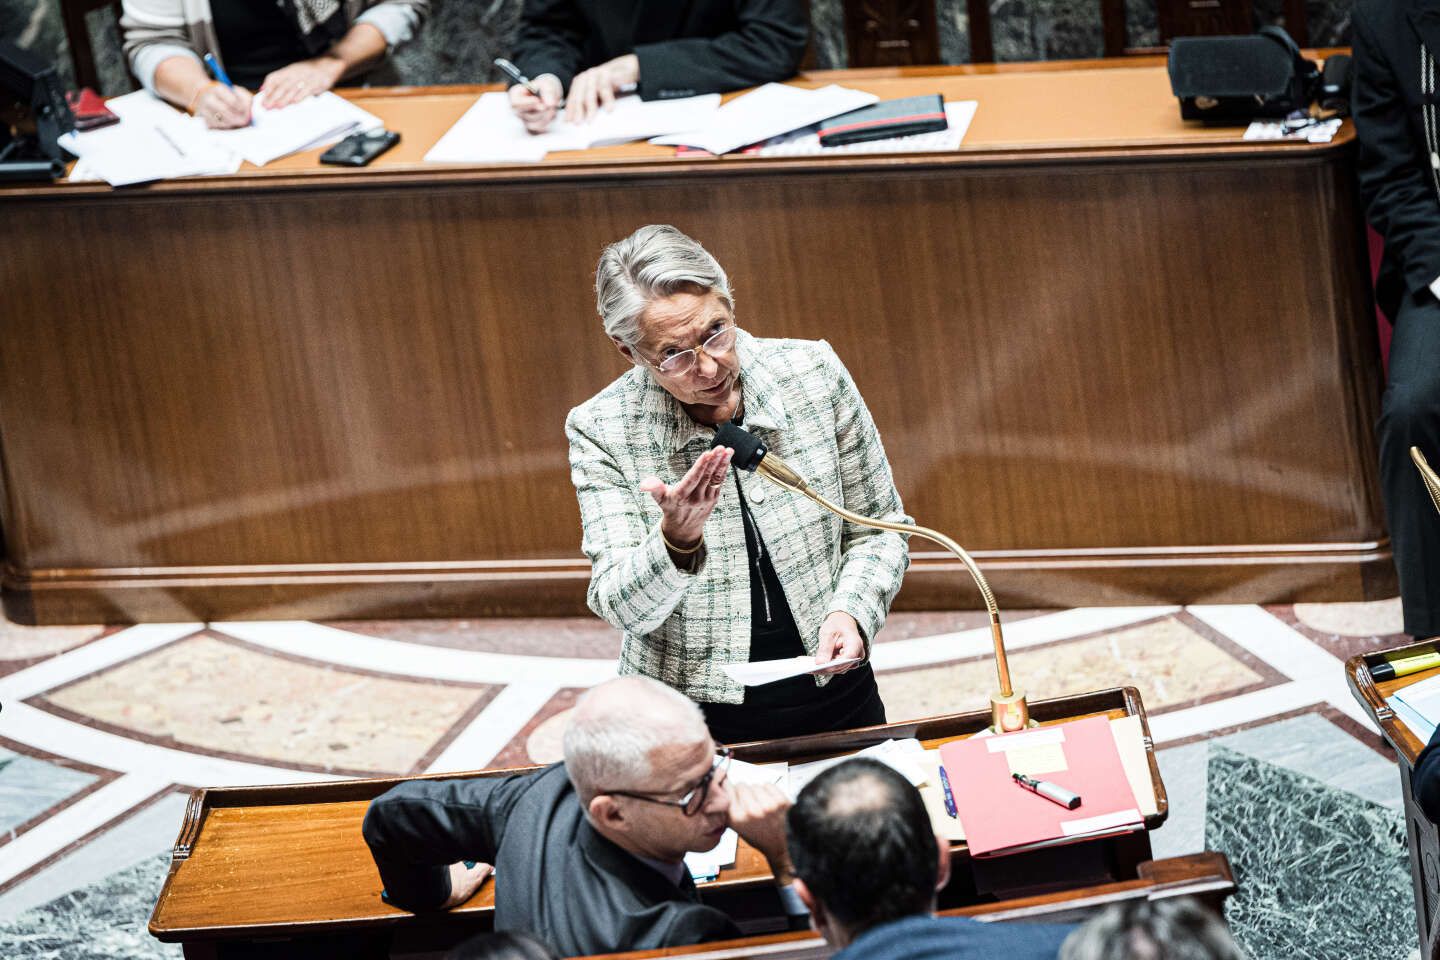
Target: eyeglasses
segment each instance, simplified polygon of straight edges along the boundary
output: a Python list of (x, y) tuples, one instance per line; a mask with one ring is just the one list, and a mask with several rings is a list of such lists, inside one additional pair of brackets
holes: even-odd
[(713, 358), (729, 352), (735, 345), (737, 337), (738, 327), (732, 323), (725, 326), (713, 333), (697, 347), (674, 353), (665, 357), (657, 364), (643, 357), (646, 363), (667, 376), (681, 376), (691, 371), (698, 362), (698, 356), (701, 352)]
[(648, 802), (677, 807), (687, 816), (693, 816), (703, 808), (711, 786), (718, 778), (723, 779), (729, 768), (731, 761), (731, 751), (729, 747), (721, 747), (713, 759), (711, 768), (691, 790), (678, 799), (668, 799), (647, 795), (643, 793), (620, 791), (603, 791), (613, 796), (623, 796)]

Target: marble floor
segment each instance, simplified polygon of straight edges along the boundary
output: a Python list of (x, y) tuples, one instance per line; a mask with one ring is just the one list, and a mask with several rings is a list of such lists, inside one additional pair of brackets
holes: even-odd
[[(76, 960), (179, 956), (179, 949), (153, 941), (144, 928), (191, 788), (470, 769), (555, 759), (567, 714), (579, 692), (613, 674), (619, 636), (597, 620), (196, 623), (113, 627), (28, 628), (0, 622), (0, 957)], [(1127, 684), (1140, 688), (1146, 704), (1172, 811), (1153, 838), (1156, 857), (1213, 849), (1228, 853), (1241, 885), (1228, 910), (1237, 937), (1256, 960), (1395, 960), (1417, 955), (1398, 781), (1392, 757), (1346, 688), (1341, 663), (1351, 654), (1403, 642), (1398, 601), (1285, 606), (1109, 607), (1015, 612), (1007, 617), (1013, 672), (1036, 697)], [(990, 678), (984, 617), (973, 613), (895, 614), (876, 646), (873, 660), (891, 720), (985, 707)]]

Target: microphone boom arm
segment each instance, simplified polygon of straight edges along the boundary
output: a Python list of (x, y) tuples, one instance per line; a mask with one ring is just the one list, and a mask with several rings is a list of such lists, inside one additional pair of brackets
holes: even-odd
[(988, 611), (1000, 692), (991, 695), (992, 717), (992, 730), (997, 733), (1012, 732), (1035, 724), (1030, 718), (1025, 693), (1013, 690), (997, 604), (988, 582), (969, 553), (949, 536), (927, 527), (864, 517), (831, 502), (813, 490), (803, 478), (778, 457), (762, 455), (753, 470), (777, 485), (805, 496), (823, 508), (847, 521), (863, 526), (910, 535), (918, 535), (939, 544), (951, 552), (960, 560), (976, 583)]

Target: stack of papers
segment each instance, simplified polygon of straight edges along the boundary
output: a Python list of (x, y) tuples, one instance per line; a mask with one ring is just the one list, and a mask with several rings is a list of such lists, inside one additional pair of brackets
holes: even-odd
[(281, 110), (267, 110), (257, 97), (251, 127), (234, 130), (210, 130), (200, 118), (190, 117), (144, 90), (108, 100), (106, 106), (120, 118), (120, 122), (94, 131), (69, 133), (60, 138), (60, 145), (80, 159), (70, 176), (71, 181), (102, 180), (117, 186), (188, 176), (235, 173), (243, 160), (260, 166), (286, 155), (328, 144), (352, 133), (381, 127), (380, 119), (329, 91)]
[(835, 146), (824, 146), (820, 143), (818, 129), (814, 127), (788, 133), (768, 141), (755, 152), (761, 157), (797, 157), (806, 156), (955, 151), (959, 148), (976, 112), (978, 101), (958, 101), (944, 104), (948, 127), (944, 130)]
[(672, 100), (643, 101), (637, 96), (623, 97), (584, 124), (570, 124), (560, 115), (544, 133), (530, 134), (512, 111), (507, 93), (494, 92), (481, 95), (476, 102), (425, 156), (425, 161), (458, 163), (539, 162), (550, 151), (573, 150), (645, 139), (703, 124), (719, 108), (720, 96), (716, 94)]
[[(950, 781), (961, 824), (973, 857), (998, 856), (1046, 846), (1107, 836), (1140, 828), (1144, 819), (1141, 804), (1120, 754), (1110, 722), (1105, 717), (1092, 717), (1038, 729), (947, 743), (939, 751)], [(1082, 796), (1080, 807), (1069, 810), (1019, 786), (1010, 776), (1017, 772), (1051, 781)]]
[(926, 752), (918, 740), (911, 738), (900, 740), (891, 739), (851, 754), (788, 766), (785, 790), (793, 802), (804, 787), (819, 774), (830, 768), (850, 759), (864, 757), (884, 763), (904, 776), (913, 786), (920, 787), (931, 779), (930, 765), (926, 763)]
[(266, 109), (260, 96), (256, 98), (250, 127), (212, 131), (210, 136), (218, 143), (256, 166), (262, 166), (281, 157), (330, 144), (352, 134), (380, 128), (383, 124), (379, 118), (331, 92), (325, 92), (279, 110)]
[(688, 131), (654, 138), (650, 142), (656, 144), (694, 147), (719, 155), (821, 122), (829, 118), (878, 102), (877, 95), (834, 85), (813, 90), (776, 83), (770, 83), (725, 104), (705, 123), (692, 123)]
[(1428, 743), (1440, 722), (1440, 675), (1404, 687), (1385, 701), (1401, 720), (1412, 732), (1422, 745)]

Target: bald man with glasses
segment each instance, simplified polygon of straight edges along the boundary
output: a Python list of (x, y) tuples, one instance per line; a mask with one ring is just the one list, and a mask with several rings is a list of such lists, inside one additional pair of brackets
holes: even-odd
[(683, 857), (715, 848), (729, 826), (767, 858), (787, 914), (803, 918), (804, 906), (789, 886), (792, 877), (784, 835), (785, 796), (774, 786), (729, 783), (729, 750), (717, 749), (697, 705), (665, 685), (643, 677), (624, 677), (604, 683), (580, 697), (564, 737), (564, 762), (531, 774), (489, 779), (409, 781), (372, 800), (362, 828), (391, 903), (416, 911), (451, 908), (468, 900), (495, 866), (495, 930), (531, 933), (565, 956), (690, 944), (740, 935), (728, 915), (700, 903)]

